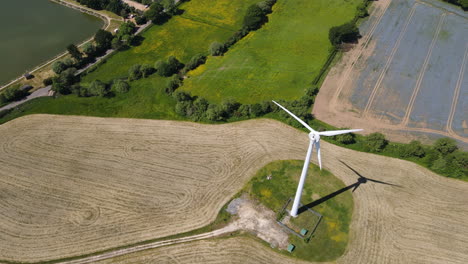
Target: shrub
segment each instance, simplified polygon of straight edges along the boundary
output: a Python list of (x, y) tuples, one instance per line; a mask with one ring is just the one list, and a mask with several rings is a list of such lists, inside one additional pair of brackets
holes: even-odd
[(47, 86), (51, 85), (53, 81), (53, 78), (51, 77), (49, 77), (45, 79), (44, 78), (43, 83), (46, 87)]
[(83, 51), (88, 57), (92, 57), (96, 55), (97, 49), (96, 51), (96, 46), (90, 42), (86, 43), (83, 47)]
[(91, 95), (95, 96), (99, 96), (103, 97), (107, 95), (108, 93), (107, 89), (106, 84), (99, 80), (96, 80), (92, 82), (88, 89), (88, 93)]
[(330, 29), (329, 34), (329, 39), (332, 44), (332, 45), (337, 46), (344, 42), (356, 42), (360, 35), (359, 30), (356, 25), (352, 22), (350, 22), (339, 26), (333, 27)]
[(6, 103), (8, 102), (20, 100), (25, 97), (28, 93), (28, 92), (22, 90), (17, 86), (12, 86), (7, 88), (1, 93), (0, 94), (0, 103)]
[(425, 151), (420, 142), (418, 141), (411, 141), (409, 144), (405, 145), (400, 149), (399, 153), (400, 157), (404, 157), (402, 158), (409, 157), (416, 157), (421, 158), (425, 156)]
[(225, 48), (223, 44), (215, 41), (216, 42), (212, 42), (209, 48), (209, 53), (213, 56), (219, 56), (224, 54)]
[(131, 66), (128, 72), (129, 76), (129, 80), (137, 80), (141, 78), (143, 74), (142, 73), (141, 66), (140, 64), (136, 64), (132, 66)]
[(352, 144), (356, 142), (355, 139), (355, 134), (351, 133), (346, 133), (348, 134), (343, 134), (335, 136), (334, 139), (335, 140), (340, 143), (343, 144), (347, 145), (348, 144)]
[(370, 149), (368, 150), (375, 152), (379, 152), (383, 150), (388, 143), (388, 141), (386, 140), (384, 135), (380, 133), (373, 133), (366, 137), (365, 145)]
[(127, 93), (129, 91), (130, 87), (128, 83), (122, 80), (117, 79), (117, 80), (114, 81), (111, 88), (112, 90), (113, 91), (117, 93)]
[(253, 4), (248, 8), (245, 16), (244, 17), (243, 24), (244, 28), (251, 30), (255, 30), (259, 28), (267, 21), (266, 12), (263, 11), (257, 4)]
[(367, 2), (366, 2), (359, 4), (357, 7), (357, 11), (356, 16), (359, 18), (363, 18), (368, 16), (369, 14), (367, 10)]
[(443, 155), (446, 155), (451, 153), (458, 149), (456, 142), (456, 141), (450, 138), (439, 138), (434, 144), (434, 149), (436, 150)]
[(147, 64), (143, 64), (142, 66), (141, 64), (141, 70), (140, 68), (143, 77), (145, 78), (149, 76), (155, 72), (155, 70), (151, 65)]
[(138, 25), (142, 25), (147, 23), (147, 20), (145, 16), (137, 16), (136, 18), (135, 16), (135, 21), (137, 24)]
[(193, 56), (190, 60), (186, 65), (185, 68), (188, 70), (192, 70), (196, 68), (200, 65), (205, 63), (207, 57), (201, 54), (196, 54), (198, 55)]
[(169, 79), (166, 85), (165, 93), (172, 94), (182, 83), (181, 79), (176, 75), (175, 75), (170, 79)]
[(57, 74), (59, 74), (67, 68), (67, 66), (61, 61), (57, 61), (52, 64), (52, 70)]

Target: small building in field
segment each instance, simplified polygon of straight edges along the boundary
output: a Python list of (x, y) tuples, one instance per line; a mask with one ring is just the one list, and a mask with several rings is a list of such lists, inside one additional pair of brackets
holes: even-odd
[(23, 76), (28, 80), (34, 78), (34, 75), (33, 75), (29, 73), (25, 73)]

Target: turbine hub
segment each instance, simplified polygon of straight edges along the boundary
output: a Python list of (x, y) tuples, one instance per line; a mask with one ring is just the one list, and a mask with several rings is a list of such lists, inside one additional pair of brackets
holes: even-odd
[(320, 135), (318, 133), (310, 132), (309, 135), (309, 139), (312, 141), (318, 142), (320, 138)]

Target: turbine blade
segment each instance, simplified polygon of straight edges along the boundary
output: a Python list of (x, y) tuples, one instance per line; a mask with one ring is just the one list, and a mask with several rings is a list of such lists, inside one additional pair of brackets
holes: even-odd
[(291, 112), (284, 107), (275, 101), (273, 100), (271, 101), (274, 103), (286, 112), (293, 117), (305, 127), (311, 131), (312, 132), (316, 132), (315, 130), (311, 128), (308, 124), (303, 121)]
[(317, 148), (317, 155), (319, 156), (317, 156), (320, 169), (321, 170), (322, 170), (321, 157), (320, 142), (321, 141), (319, 141), (315, 143)]
[(329, 136), (333, 136), (342, 134), (354, 132), (361, 131), (364, 129), (352, 129), (350, 130), (341, 130), (331, 131), (327, 131), (319, 132), (319, 135)]

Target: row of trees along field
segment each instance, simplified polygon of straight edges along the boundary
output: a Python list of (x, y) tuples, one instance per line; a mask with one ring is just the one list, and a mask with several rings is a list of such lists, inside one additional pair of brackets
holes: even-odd
[(462, 9), (466, 11), (468, 10), (468, 0), (443, 0), (443, 1), (456, 5), (461, 6)]
[(107, 10), (114, 13), (119, 16), (125, 17), (129, 15), (128, 14), (137, 12), (137, 10), (120, 0), (77, 0), (77, 2), (92, 9), (97, 10)]

